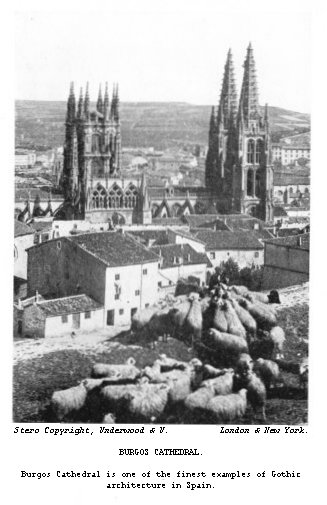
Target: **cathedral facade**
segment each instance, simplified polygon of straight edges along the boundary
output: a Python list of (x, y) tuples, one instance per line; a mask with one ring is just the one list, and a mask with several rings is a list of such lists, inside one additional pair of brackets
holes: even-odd
[(268, 108), (266, 104), (264, 115), (261, 114), (258, 99), (258, 92), (255, 65), (251, 43), (247, 50), (240, 98), (238, 102), (236, 89), (233, 64), (231, 51), (228, 52), (217, 114), (213, 107), (210, 121), (209, 134), (209, 143), (206, 161), (206, 171), (205, 175), (206, 187), (210, 190), (217, 205), (217, 211), (223, 213), (238, 212), (248, 214), (266, 221), (271, 221), (273, 217), (273, 174), (271, 162)]
[(71, 85), (67, 106), (63, 168), (60, 184), (63, 191), (64, 203), (55, 214), (55, 219), (83, 219), (93, 222), (102, 222), (111, 221), (115, 224), (151, 223), (151, 212), (145, 178), (138, 180), (122, 178), (121, 173), (122, 157), (118, 86), (114, 86), (111, 102), (109, 100), (108, 86), (106, 85), (103, 97), (100, 87), (96, 108), (91, 110), (89, 93), (87, 85), (84, 97), (82, 90), (77, 104), (72, 83)]

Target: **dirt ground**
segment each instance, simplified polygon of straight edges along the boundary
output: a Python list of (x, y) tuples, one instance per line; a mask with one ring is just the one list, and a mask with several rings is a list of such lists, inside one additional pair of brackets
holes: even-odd
[[(127, 328), (119, 328), (81, 335), (74, 338), (64, 337), (41, 340), (30, 340), (22, 339), (14, 341), (13, 394), (13, 422), (49, 422), (49, 401), (53, 392), (74, 386), (89, 375), (95, 362), (121, 363), (131, 356), (135, 358), (137, 366), (142, 368), (153, 363), (162, 353), (180, 360), (190, 360), (194, 355), (185, 344), (172, 338), (165, 342), (159, 341), (153, 350), (146, 342), (134, 342), (127, 334)], [(280, 290), (281, 305), (277, 307), (279, 324), (284, 328), (286, 334), (285, 359), (299, 362), (308, 351), (301, 339), (308, 339), (309, 297), (308, 284)], [(299, 385), (298, 378), (294, 375), (282, 372), (282, 386), (274, 389), (269, 393), (266, 410), (267, 424), (286, 424), (291, 425), (308, 423), (308, 405), (306, 392)], [(259, 416), (249, 407), (245, 416), (239, 424), (256, 424), (260, 422)], [(176, 411), (167, 418), (164, 422), (177, 424), (196, 421), (183, 418), (183, 413)]]

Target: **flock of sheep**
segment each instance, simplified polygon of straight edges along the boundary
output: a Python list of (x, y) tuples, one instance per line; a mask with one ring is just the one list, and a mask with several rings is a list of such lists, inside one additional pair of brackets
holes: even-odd
[(95, 422), (111, 423), (136, 422), (167, 422), (177, 409), (181, 414), (182, 422), (212, 422), (219, 423), (234, 422), (243, 417), (248, 406), (261, 413), (262, 420), (266, 421), (265, 407), (268, 389), (280, 385), (280, 370), (298, 374), (300, 387), (306, 386), (308, 378), (308, 361), (306, 357), (299, 363), (285, 361), (283, 354), (285, 335), (283, 330), (277, 323), (277, 314), (273, 304), (280, 303), (278, 293), (273, 290), (269, 295), (248, 291), (246, 287), (218, 285), (210, 294), (194, 293), (173, 306), (146, 308), (133, 315), (131, 330), (135, 343), (139, 336), (146, 336), (152, 344), (159, 337), (165, 338), (169, 336), (183, 341), (192, 348), (196, 356), (189, 362), (181, 361), (162, 355), (150, 365), (140, 370), (132, 357), (125, 364), (95, 364), (90, 377), (84, 380), (77, 386), (66, 390), (54, 392), (51, 399), (52, 410), (57, 421), (66, 421), (86, 409)]

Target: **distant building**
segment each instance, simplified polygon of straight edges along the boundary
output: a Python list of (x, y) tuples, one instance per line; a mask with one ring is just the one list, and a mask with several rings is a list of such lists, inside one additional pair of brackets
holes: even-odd
[(36, 153), (34, 150), (30, 150), (18, 149), (15, 152), (15, 168), (30, 168), (34, 166), (36, 162)]
[(265, 241), (263, 283), (263, 289), (280, 288), (303, 283), (309, 281), (309, 262), (310, 240), (310, 233), (298, 234), (294, 236), (286, 236)]
[(101, 233), (90, 233), (56, 239), (34, 246), (28, 250), (28, 296), (34, 295), (36, 291), (47, 298), (57, 298), (71, 296), (83, 293), (95, 300), (103, 306), (103, 326), (126, 324), (130, 323), (131, 315), (138, 309), (154, 304), (158, 298), (158, 270), (159, 258), (153, 251), (146, 248), (127, 234), (116, 232), (103, 232)]
[(282, 203), (287, 204), (302, 198), (310, 198), (310, 175), (309, 170), (299, 170), (294, 173), (288, 170), (280, 171), (274, 170), (274, 203)]
[(310, 160), (310, 154), (311, 150), (310, 143), (310, 132), (308, 133), (300, 134), (293, 136), (281, 139), (279, 143), (272, 144), (271, 150), (272, 152), (272, 161), (279, 161), (283, 165), (287, 165), (291, 164), (295, 162), (299, 159), (304, 158)]
[(197, 279), (199, 286), (203, 286), (206, 284), (207, 272), (208, 267), (212, 266), (205, 253), (199, 253), (188, 244), (167, 244), (165, 245), (155, 246), (151, 249), (156, 252), (160, 258), (160, 266), (158, 274), (158, 286), (160, 290), (165, 293), (170, 292), (174, 293), (178, 282), (181, 279), (187, 279), (190, 277)]
[(221, 263), (231, 259), (237, 262), (240, 268), (263, 265), (264, 259), (263, 253), (264, 247), (253, 232), (248, 232), (216, 231), (208, 229), (204, 229), (193, 234), (205, 244), (205, 250), (209, 260), (214, 267), (220, 266)]

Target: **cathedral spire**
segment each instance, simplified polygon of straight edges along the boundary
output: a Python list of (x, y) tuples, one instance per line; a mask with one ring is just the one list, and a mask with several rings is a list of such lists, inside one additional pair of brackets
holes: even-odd
[(85, 94), (84, 105), (84, 113), (85, 119), (89, 119), (89, 109), (90, 105), (89, 90), (89, 84), (87, 81), (86, 86)]
[(97, 104), (96, 109), (97, 107), (98, 112), (103, 113), (103, 103), (102, 94), (101, 85), (100, 83), (99, 90)]
[(78, 119), (81, 119), (83, 111), (83, 90), (81, 86), (80, 90), (80, 94), (78, 103), (77, 116)]
[(71, 82), (69, 95), (67, 104), (66, 123), (71, 123), (75, 120), (76, 104), (75, 96), (74, 91), (74, 84), (75, 83)]
[(209, 138), (208, 149), (206, 158), (205, 171), (205, 176), (206, 186), (211, 189), (214, 182), (215, 174), (216, 163), (217, 151), (218, 148), (217, 143), (217, 124), (215, 112), (215, 107), (212, 107), (210, 120), (209, 127)]
[(115, 102), (115, 119), (118, 123), (120, 120), (120, 111), (119, 94), (119, 88), (118, 83), (116, 83), (116, 87)]
[(115, 112), (116, 102), (115, 85), (113, 85), (112, 97), (110, 111), (110, 119), (113, 120), (114, 120)]
[(104, 102), (104, 113), (105, 119), (108, 119), (109, 109), (109, 98), (108, 87), (108, 83), (107, 81), (105, 85)]
[(227, 128), (232, 124), (236, 124), (235, 123), (237, 112), (237, 95), (235, 81), (234, 68), (232, 54), (231, 49), (229, 49), (225, 66), (222, 86), (218, 110), (218, 123), (224, 123), (224, 127)]
[(244, 64), (244, 70), (240, 101), (239, 108), (242, 109), (244, 120), (247, 125), (249, 119), (256, 119), (260, 116), (259, 111), (258, 96), (258, 92), (256, 74), (255, 64), (253, 55), (253, 51), (251, 43), (248, 46), (246, 58)]

